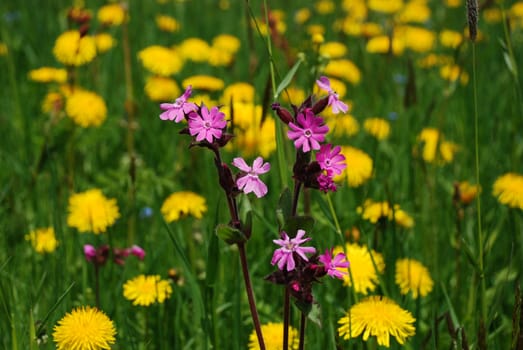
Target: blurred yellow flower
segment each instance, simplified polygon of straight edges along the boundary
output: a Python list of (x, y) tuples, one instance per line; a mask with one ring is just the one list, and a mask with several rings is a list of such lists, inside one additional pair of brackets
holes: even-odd
[[(266, 350), (279, 350), (283, 349), (283, 323), (275, 323), (269, 322), (269, 323), (261, 325), (261, 331), (263, 335)], [(288, 349), (293, 350), (297, 350), (299, 347), (299, 335), (297, 330), (292, 327), (288, 327)], [(248, 350), (260, 350), (257, 335), (254, 329), (249, 336)]]
[[(453, 160), (454, 156), (458, 149), (457, 145), (451, 142), (445, 141), (443, 137), (437, 129), (433, 128), (424, 128), (419, 134), (417, 139), (419, 144), (422, 148), (422, 157), (425, 162), (441, 164), (449, 163)], [(417, 153), (417, 147), (414, 152)]]
[(430, 53), (422, 58), (417, 62), (420, 67), (425, 68), (430, 68), (439, 65), (444, 65), (452, 63), (453, 59), (451, 56), (445, 55), (440, 55), (432, 53)]
[(335, 60), (330, 60), (324, 69), (324, 72), (326, 75), (342, 79), (354, 85), (358, 84), (361, 79), (361, 73), (359, 69), (351, 60), (345, 59), (337, 59)]
[(62, 83), (66, 82), (67, 78), (67, 72), (65, 69), (61, 69), (49, 67), (43, 67), (29, 71), (29, 78), (33, 81), (44, 83), (48, 83), (53, 82)]
[(412, 228), (414, 225), (414, 221), (411, 216), (407, 214), (404, 210), (403, 211), (397, 203), (392, 206), (387, 202), (374, 202), (373, 200), (367, 199), (364, 203), (362, 207), (357, 207), (357, 212), (361, 215), (364, 220), (367, 220), (374, 224), (378, 223), (381, 220), (387, 220), (396, 222), (400, 226), (407, 228)]
[(145, 87), (144, 89), (146, 94), (150, 100), (158, 102), (174, 100), (181, 95), (180, 89), (177, 84), (173, 79), (167, 77), (157, 76), (151, 76), (146, 79)]
[(189, 102), (192, 102), (199, 105), (203, 104), (206, 106), (211, 106), (218, 105), (218, 102), (213, 99), (207, 94), (197, 94), (195, 95), (194, 95), (189, 98)]
[(75, 30), (71, 30), (63, 33), (56, 39), (53, 51), (54, 56), (57, 60), (65, 65), (74, 66), (79, 66), (91, 62), (96, 55), (96, 44), (94, 38), (91, 36), (85, 35), (81, 36), (79, 31)]
[(0, 42), (0, 56), (4, 56), (7, 55), (8, 51), (8, 48), (6, 44), (2, 42)]
[(112, 226), (120, 216), (119, 210), (115, 199), (109, 199), (104, 196), (101, 190), (97, 189), (93, 189), (83, 192), (74, 194), (69, 197), (67, 224), (70, 227), (76, 228), (80, 233), (88, 232), (92, 232), (96, 234), (105, 233), (108, 227)]
[(364, 122), (363, 127), (365, 131), (379, 140), (383, 140), (388, 138), (390, 133), (390, 123), (386, 120), (382, 118), (376, 118), (367, 118)]
[(219, 48), (211, 47), (208, 52), (207, 55), (207, 60), (210, 65), (217, 67), (228, 66), (232, 64), (234, 60), (234, 56), (230, 52), (223, 50)]
[(25, 235), (25, 240), (30, 241), (33, 248), (36, 252), (41, 254), (50, 253), (54, 252), (59, 244), (56, 238), (54, 229), (51, 226), (46, 228), (39, 228), (31, 231), (29, 234)]
[(439, 40), (443, 47), (457, 48), (462, 42), (463, 40), (463, 35), (459, 32), (451, 30), (447, 30), (445, 29), (440, 32), (439, 36)]
[(282, 101), (286, 103), (291, 103), (296, 105), (300, 105), (304, 100), (306, 96), (304, 90), (300, 88), (293, 86), (291, 86), (287, 88), (281, 94), (280, 96)]
[(383, 54), (391, 52), (395, 55), (401, 55), (405, 48), (404, 41), (400, 40), (396, 37), (393, 37), (392, 44), (392, 48), (391, 46), (389, 37), (385, 35), (378, 35), (380, 36), (373, 37), (367, 42), (366, 47), (366, 51), (370, 53), (381, 53)]
[(332, 42), (327, 42), (322, 45), (321, 46), (319, 51), (321, 55), (329, 58), (334, 59), (340, 58), (346, 55), (348, 51), (346, 45), (340, 42), (334, 42), (330, 41)]
[(406, 3), (404, 7), (397, 14), (395, 17), (398, 23), (424, 23), (429, 20), (431, 15), (431, 11), (427, 4), (422, 2), (416, 1), (411, 1)]
[(242, 82), (239, 82), (228, 85), (224, 90), (221, 99), (220, 99), (223, 104), (230, 104), (231, 100), (235, 103), (237, 102), (252, 103), (254, 102), (255, 95), (255, 91), (254, 86), (248, 83)]
[(215, 91), (223, 89), (224, 85), (224, 81), (220, 79), (213, 76), (205, 75), (194, 75), (183, 80), (182, 85), (187, 86), (192, 85), (193, 90)]
[(374, 11), (386, 13), (394, 13), (400, 10), (403, 6), (403, 1), (401, 0), (368, 0), (367, 4), (369, 9)]
[(323, 35), (318, 33), (314, 33), (316, 34), (313, 34), (311, 40), (314, 45), (322, 45), (320, 44), (324, 43), (325, 39)]
[(45, 113), (57, 114), (60, 110), (61, 111), (64, 105), (64, 99), (63, 95), (57, 92), (50, 92), (46, 94), (42, 103), (42, 111)]
[(196, 62), (206, 62), (209, 54), (210, 48), (209, 44), (205, 41), (199, 38), (189, 38), (184, 40), (181, 44), (176, 47), (181, 56), (186, 60), (190, 60)]
[(221, 34), (213, 38), (212, 43), (212, 47), (218, 49), (218, 50), (222, 50), (231, 54), (235, 54), (239, 49), (241, 45), (241, 43), (239, 39), (235, 36), (228, 34)]
[(155, 19), (157, 27), (162, 31), (171, 33), (179, 31), (180, 27), (180, 25), (178, 21), (174, 18), (170, 16), (164, 15), (157, 15)]
[(110, 4), (102, 6), (98, 11), (97, 15), (98, 21), (105, 25), (110, 26), (119, 26), (124, 22), (126, 14), (124, 7), (119, 3), (113, 3), (115, 4)]
[(493, 8), (485, 8), (483, 11), (483, 17), (486, 23), (498, 23), (502, 21), (502, 13), (500, 9), (495, 7), (491, 7)]
[(324, 35), (326, 31), (324, 26), (320, 24), (311, 24), (307, 26), (307, 32), (310, 36), (314, 36), (316, 34)]
[(132, 301), (133, 305), (148, 306), (157, 302), (162, 303), (172, 295), (172, 288), (168, 280), (162, 280), (159, 275), (140, 275), (127, 281), (123, 286), (123, 294), (126, 299)]
[(202, 218), (207, 209), (205, 198), (195, 193), (188, 191), (173, 192), (163, 203), (161, 208), (161, 212), (168, 223), (176, 221), (189, 215), (191, 215), (198, 219)]
[(508, 206), (512, 208), (516, 208), (523, 209), (523, 175), (515, 173), (510, 172), (503, 175), (497, 178), (493, 185), (493, 195), (497, 198), (500, 203)]
[(441, 77), (446, 80), (452, 82), (454, 82), (459, 79), (460, 83), (463, 85), (467, 84), (469, 79), (467, 72), (464, 71), (462, 67), (461, 67), (456, 64), (447, 64), (441, 67), (439, 72)]
[(412, 26), (402, 26), (395, 29), (394, 35), (404, 42), (404, 47), (416, 52), (426, 52), (432, 50), (436, 41), (436, 36), (434, 32), (425, 28)]
[(335, 136), (339, 137), (346, 136), (352, 136), (359, 132), (359, 124), (357, 120), (352, 115), (348, 114), (342, 114), (344, 115), (339, 115), (331, 117), (326, 117), (326, 123), (329, 127), (330, 132)]
[(418, 296), (425, 297), (433, 290), (433, 281), (428, 270), (424, 265), (417, 261), (412, 259), (400, 259), (396, 261), (395, 283), (399, 286), (401, 294), (405, 295), (411, 292), (414, 299), (418, 299)]
[(322, 15), (326, 15), (334, 12), (336, 7), (333, 1), (331, 0), (317, 0), (315, 4), (315, 9), (318, 14)]
[(476, 197), (480, 189), (478, 185), (475, 185), (471, 184), (467, 181), (462, 181), (456, 184), (459, 198), (459, 200), (462, 204), (467, 205), (471, 203)]
[(299, 8), (295, 13), (294, 17), (294, 21), (298, 24), (303, 24), (308, 21), (311, 17), (311, 11), (307, 8)]
[(346, 177), (350, 187), (359, 187), (371, 177), (373, 172), (373, 161), (369, 155), (361, 150), (350, 146), (341, 146), (341, 153), (345, 156), (347, 167), (342, 174), (335, 177), (335, 181), (339, 181), (341, 179)]
[(102, 97), (92, 92), (83, 90), (79, 90), (73, 92), (66, 100), (65, 110), (68, 117), (72, 119), (77, 124), (85, 128), (88, 127), (98, 127), (105, 121), (107, 114), (107, 107)]
[(462, 0), (444, 0), (444, 4), (448, 7), (460, 7), (462, 4)]
[(176, 51), (170, 49), (159, 45), (153, 45), (142, 50), (138, 53), (138, 57), (145, 69), (146, 69), (155, 74), (163, 76), (167, 76), (178, 73), (182, 69), (183, 61)]
[(116, 45), (116, 41), (115, 40), (110, 34), (106, 33), (100, 33), (95, 35), (95, 37), (94, 37), (98, 53), (102, 53), (106, 52), (112, 48)]

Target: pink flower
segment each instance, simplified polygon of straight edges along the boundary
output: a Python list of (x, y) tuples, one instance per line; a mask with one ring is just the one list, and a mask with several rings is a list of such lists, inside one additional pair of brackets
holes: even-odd
[(319, 256), (319, 262), (323, 263), (328, 275), (342, 280), (344, 275), (348, 274), (348, 271), (341, 271), (338, 269), (347, 269), (350, 264), (347, 260), (345, 254), (340, 252), (333, 259), (332, 255), (333, 251), (328, 249), (327, 249), (324, 254)]
[(270, 166), (269, 162), (263, 163), (263, 157), (257, 157), (254, 161), (252, 167), (247, 165), (244, 159), (240, 157), (236, 157), (238, 158), (234, 158), (232, 164), (245, 173), (242, 174), (237, 178), (236, 183), (239, 189), (243, 191), (246, 194), (253, 192), (259, 198), (265, 196), (268, 191), (267, 186), (259, 179), (259, 175), (266, 173), (270, 170)]
[(298, 254), (303, 260), (308, 261), (306, 254), (312, 254), (316, 252), (315, 247), (301, 247), (300, 245), (310, 240), (312, 238), (302, 238), (307, 233), (303, 230), (299, 229), (295, 238), (290, 239), (286, 232), (282, 230), (282, 239), (273, 240), (274, 243), (281, 246), (281, 248), (276, 249), (273, 255), (271, 262), (272, 265), (277, 264), (279, 269), (283, 270), (285, 266), (287, 271), (291, 271), (295, 269), (294, 253)]
[(345, 114), (348, 110), (348, 106), (343, 102), (339, 98), (338, 94), (331, 88), (329, 79), (324, 76), (315, 81), (320, 88), (328, 93), (328, 106), (332, 106), (332, 111), (335, 115), (341, 111)]
[(209, 112), (208, 108), (203, 104), (199, 114), (194, 111), (190, 113), (188, 122), (190, 135), (195, 136), (198, 142), (205, 140), (210, 143), (214, 142), (214, 138), (218, 139), (221, 138), (223, 130), (226, 127), (225, 114), (219, 111), (218, 107), (212, 107)]
[(85, 259), (90, 262), (91, 261), (96, 257), (97, 253), (97, 251), (95, 247), (89, 244), (85, 244), (83, 248)]
[(325, 134), (329, 131), (329, 127), (325, 125), (323, 119), (320, 117), (315, 116), (311, 109), (306, 109), (303, 113), (299, 113), (297, 117), (297, 124), (290, 122), (289, 127), (293, 130), (289, 130), (287, 134), (290, 140), (294, 140), (294, 144), (297, 149), (302, 148), (303, 152), (309, 152), (311, 149), (316, 150), (320, 150), (320, 142), (325, 141)]
[(135, 256), (140, 260), (144, 260), (145, 254), (145, 250), (137, 245), (133, 245), (130, 249), (129, 247), (129, 253)]
[(345, 158), (344, 154), (340, 154), (341, 148), (340, 146), (336, 146), (331, 150), (332, 144), (328, 144), (326, 145), (322, 145), (319, 151), (316, 155), (316, 159), (320, 166), (322, 170), (325, 170), (328, 175), (341, 174), (346, 167)]
[(182, 121), (189, 113), (197, 110), (197, 106), (191, 102), (187, 102), (187, 100), (190, 96), (192, 91), (192, 87), (190, 84), (185, 91), (181, 96), (176, 99), (174, 103), (163, 103), (159, 105), (161, 109), (166, 111), (160, 114), (160, 119), (165, 120), (173, 120), (177, 123)]
[(333, 180), (332, 176), (328, 174), (323, 174), (322, 172), (317, 178), (319, 188), (322, 192), (326, 193), (330, 191), (335, 192), (337, 191), (337, 187)]

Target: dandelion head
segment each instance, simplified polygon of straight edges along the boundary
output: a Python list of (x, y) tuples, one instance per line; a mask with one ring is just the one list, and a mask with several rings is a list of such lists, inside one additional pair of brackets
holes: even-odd
[(198, 38), (187, 38), (181, 43), (177, 46), (177, 50), (184, 59), (196, 62), (206, 62), (208, 58), (209, 52), (211, 47), (205, 40)]
[(49, 67), (43, 67), (36, 69), (29, 71), (29, 76), (30, 80), (37, 82), (46, 83), (54, 82), (58, 83), (62, 83), (66, 82), (67, 78), (67, 71), (64, 69), (60, 69)]
[(75, 30), (71, 30), (63, 33), (57, 38), (53, 49), (53, 53), (57, 60), (65, 65), (72, 66), (79, 66), (91, 62), (96, 55), (96, 45), (95, 40), (92, 36), (86, 35), (81, 35), (79, 31)]
[(182, 191), (180, 192), (176, 192), (170, 195), (164, 202), (161, 208), (161, 212), (167, 222), (172, 222), (177, 221), (181, 218), (191, 215), (198, 219), (202, 218), (207, 209), (205, 198), (195, 193), (187, 191)]
[(412, 259), (401, 259), (396, 262), (396, 268), (395, 279), (396, 283), (400, 288), (401, 294), (406, 294), (411, 292), (414, 299), (418, 299), (418, 296), (424, 297), (433, 290), (433, 281), (428, 270), (424, 265), (417, 261)]
[(515, 173), (507, 173), (497, 178), (493, 185), (493, 195), (497, 198), (500, 203), (508, 206), (512, 208), (516, 208), (523, 209), (523, 175)]
[(183, 68), (183, 61), (179, 54), (174, 50), (158, 45), (152, 45), (142, 50), (138, 53), (138, 57), (144, 68), (153, 73), (162, 76), (169, 76), (177, 73)]
[(177, 84), (173, 79), (167, 77), (159, 76), (151, 76), (146, 79), (145, 87), (144, 89), (146, 94), (150, 100), (157, 102), (170, 100), (174, 100), (176, 98), (180, 95), (180, 89)]
[(67, 99), (65, 109), (67, 116), (71, 118), (74, 122), (84, 128), (91, 127), (98, 127), (105, 121), (107, 114), (107, 107), (102, 97), (92, 92), (83, 90), (79, 90), (73, 92)]
[(112, 226), (120, 216), (119, 210), (115, 199), (109, 199), (104, 196), (101, 190), (97, 189), (90, 190), (72, 195), (69, 199), (67, 225), (76, 229), (80, 232), (91, 232), (98, 234), (106, 232), (108, 227)]
[[(268, 350), (279, 350), (283, 349), (283, 323), (271, 323), (273, 322), (261, 325), (261, 331), (263, 335), (264, 339), (265, 347)], [(288, 343), (289, 349), (297, 350), (299, 346), (299, 337), (298, 332), (294, 327), (289, 327)], [(248, 350), (260, 350), (256, 333), (253, 329), (249, 337)]]
[(157, 15), (155, 19), (157, 27), (162, 31), (171, 33), (176, 32), (180, 29), (180, 25), (178, 21), (174, 18), (170, 16), (164, 15)]
[(98, 53), (104, 53), (108, 51), (116, 45), (116, 40), (110, 34), (106, 33), (98, 33), (94, 37)]
[(222, 90), (224, 86), (223, 80), (213, 76), (203, 75), (194, 75), (183, 80), (182, 85), (187, 86), (191, 85), (195, 90), (214, 91)]
[(25, 236), (25, 240), (30, 241), (33, 248), (36, 252), (40, 254), (51, 253), (55, 251), (59, 243), (56, 238), (54, 229), (51, 226), (46, 228), (40, 228), (33, 230), (27, 235)]
[(239, 39), (235, 36), (228, 34), (220, 34), (213, 38), (212, 43), (212, 47), (219, 50), (224, 51), (230, 54), (235, 54), (239, 50), (241, 43)]
[(374, 137), (379, 140), (387, 139), (390, 134), (390, 123), (386, 120), (382, 118), (367, 118), (364, 122), (363, 126), (366, 132)]
[(347, 167), (341, 175), (335, 177), (335, 181), (346, 176), (348, 183), (350, 187), (359, 187), (372, 177), (373, 169), (373, 162), (371, 157), (366, 153), (356, 148), (349, 146), (342, 146), (341, 153), (345, 156)]
[(110, 26), (117, 26), (121, 25), (124, 21), (126, 16), (126, 12), (124, 7), (118, 3), (113, 3), (115, 4), (110, 4), (103, 6), (98, 10), (97, 17), (99, 22), (105, 25)]
[(168, 280), (162, 280), (159, 275), (140, 275), (126, 282), (123, 287), (123, 294), (125, 298), (133, 302), (133, 305), (148, 306), (157, 302), (162, 303), (172, 295), (172, 288)]

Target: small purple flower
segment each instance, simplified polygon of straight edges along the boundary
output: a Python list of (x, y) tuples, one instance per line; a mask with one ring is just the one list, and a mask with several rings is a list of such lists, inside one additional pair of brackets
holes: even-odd
[(348, 274), (348, 271), (339, 271), (340, 268), (344, 269), (348, 268), (350, 264), (346, 257), (345, 253), (338, 253), (334, 258), (332, 257), (333, 251), (328, 249), (327, 249), (324, 254), (319, 256), (319, 260), (324, 266), (329, 276), (334, 277), (339, 279), (343, 279), (343, 276)]
[(324, 76), (315, 81), (320, 88), (328, 93), (328, 106), (332, 106), (332, 111), (335, 115), (340, 112), (347, 113), (348, 109), (347, 105), (339, 99), (339, 95), (331, 88), (329, 79)]
[(196, 104), (187, 101), (191, 94), (193, 86), (189, 85), (181, 96), (176, 99), (174, 103), (163, 103), (159, 105), (161, 109), (166, 111), (160, 114), (160, 119), (165, 120), (173, 120), (177, 123), (181, 122), (189, 113), (197, 110)]
[(201, 105), (200, 114), (193, 111), (189, 115), (188, 126), (189, 124), (189, 132), (191, 136), (196, 136), (196, 141), (199, 142), (205, 140), (210, 143), (214, 142), (214, 138), (218, 139), (222, 137), (223, 130), (227, 124), (224, 113), (219, 111), (218, 107), (212, 107), (210, 111), (208, 109), (205, 105)]
[(88, 262), (92, 261), (96, 256), (97, 255), (97, 251), (95, 247), (89, 244), (85, 244), (83, 248), (84, 254), (85, 257)]
[(336, 192), (337, 191), (337, 187), (333, 180), (332, 176), (329, 174), (325, 174), (321, 173), (317, 178), (319, 188), (322, 192), (326, 193), (330, 191), (332, 192)]
[(266, 173), (270, 170), (271, 165), (267, 162), (263, 163), (263, 157), (257, 157), (254, 161), (252, 167), (247, 165), (244, 159), (240, 157), (236, 157), (238, 158), (234, 158), (232, 164), (245, 173), (236, 179), (236, 184), (240, 190), (241, 190), (246, 194), (253, 192), (259, 198), (265, 196), (268, 191), (267, 186), (259, 179), (259, 175)]
[(145, 254), (146, 254), (144, 250), (144, 249), (137, 245), (133, 245), (130, 249), (129, 247), (129, 253), (135, 256), (140, 260), (144, 260)]
[(293, 130), (289, 130), (287, 134), (290, 140), (294, 140), (294, 144), (297, 149), (302, 148), (303, 152), (309, 152), (311, 149), (316, 150), (320, 150), (320, 142), (325, 141), (325, 134), (329, 131), (329, 127), (325, 125), (323, 119), (320, 117), (315, 116), (311, 109), (306, 109), (303, 113), (299, 113), (297, 117), (297, 124), (290, 122), (289, 127)]
[(321, 146), (319, 151), (316, 155), (316, 159), (320, 166), (322, 170), (325, 170), (328, 175), (341, 174), (346, 167), (345, 158), (344, 154), (340, 154), (341, 148), (340, 146), (336, 146), (331, 150), (332, 145), (330, 144)]
[(295, 238), (290, 239), (286, 232), (282, 231), (281, 239), (273, 240), (274, 243), (281, 246), (281, 248), (276, 249), (273, 255), (271, 262), (272, 265), (277, 264), (279, 269), (283, 270), (285, 266), (287, 271), (291, 271), (295, 269), (294, 253), (298, 254), (303, 260), (308, 261), (306, 254), (312, 254), (316, 252), (315, 247), (301, 247), (300, 245), (312, 239), (310, 238), (302, 238), (307, 233), (303, 230), (299, 229)]

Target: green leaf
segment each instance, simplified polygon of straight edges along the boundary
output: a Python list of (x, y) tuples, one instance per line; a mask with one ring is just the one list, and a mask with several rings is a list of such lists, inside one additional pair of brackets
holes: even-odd
[(289, 85), (297, 71), (300, 65), (303, 61), (303, 55), (298, 55), (298, 60), (288, 72), (278, 86), (274, 94), (274, 99), (276, 100), (277, 98), (284, 89)]
[(314, 303), (308, 315), (308, 319), (312, 322), (319, 326), (320, 328), (322, 327), (320, 307), (319, 304)]
[(287, 218), (287, 219), (283, 228), (283, 231), (287, 232), (290, 237), (294, 237), (298, 229), (302, 229), (308, 232), (312, 231), (315, 222), (313, 218), (309, 216), (295, 216)]
[(247, 237), (245, 235), (241, 230), (237, 229), (225, 224), (218, 224), (215, 230), (218, 237), (224, 241), (229, 244), (235, 244), (245, 242), (247, 241)]
[(286, 219), (291, 216), (292, 204), (292, 195), (290, 190), (286, 187), (282, 192), (279, 199), (278, 206), (278, 210), (280, 210), (284, 218), (285, 219)]
[(304, 302), (297, 300), (295, 300), (295, 304), (300, 311), (307, 316), (309, 315), (312, 309), (312, 304), (310, 303)]

